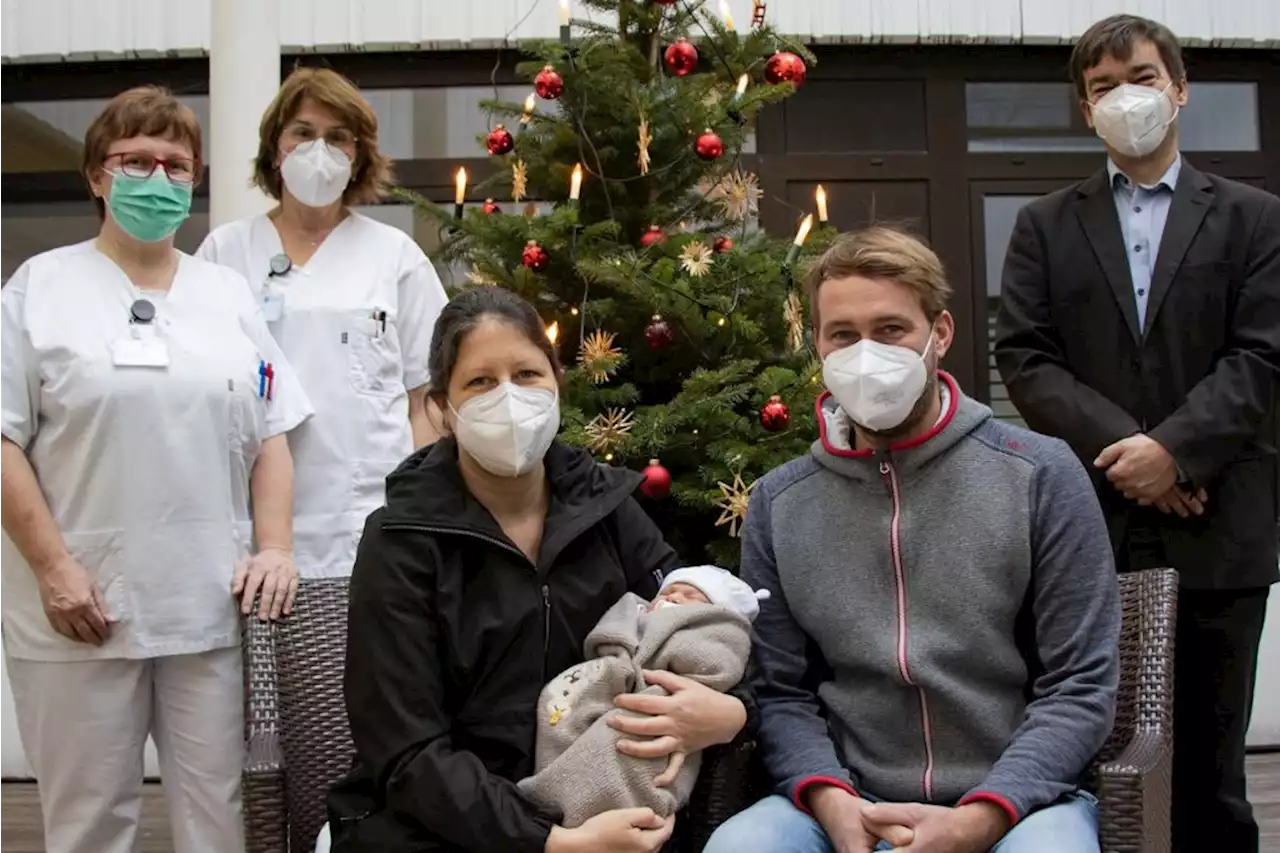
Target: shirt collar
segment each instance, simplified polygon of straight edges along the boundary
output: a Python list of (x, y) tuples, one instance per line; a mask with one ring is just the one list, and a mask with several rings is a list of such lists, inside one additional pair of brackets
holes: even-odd
[[(1154, 186), (1142, 186), (1143, 189), (1152, 190), (1162, 187), (1172, 192), (1176, 187), (1182, 164), (1181, 154), (1178, 156)], [(1106, 165), (1110, 184), (1114, 188), (1120, 178), (1129, 183), (1129, 178), (1109, 156)]]

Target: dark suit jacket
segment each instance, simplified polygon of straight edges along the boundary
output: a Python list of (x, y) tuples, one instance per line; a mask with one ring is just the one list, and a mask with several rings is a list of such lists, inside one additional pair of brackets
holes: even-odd
[[(1277, 469), (1274, 445), (1274, 389), (1280, 366), (1280, 198), (1255, 188), (1195, 170), (1184, 159), (1157, 257), (1144, 326), (1140, 329), (1122, 233), (1106, 171), (1028, 204), (1018, 215), (1004, 267), (995, 348), (996, 362), (1014, 404), (1032, 429), (1066, 439), (1091, 471), (1117, 548), (1131, 524), (1155, 529), (1184, 585), (1191, 588), (1248, 588), (1277, 580)], [(1103, 447), (1138, 432), (1146, 432), (1169, 451), (1192, 486), (1208, 491), (1209, 500), (1203, 517), (1186, 520), (1129, 502), (1092, 466)]]

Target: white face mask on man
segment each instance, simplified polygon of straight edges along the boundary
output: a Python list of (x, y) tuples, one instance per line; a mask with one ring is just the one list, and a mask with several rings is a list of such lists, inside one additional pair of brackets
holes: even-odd
[(557, 434), (560, 424), (560, 415), (557, 392), (544, 388), (527, 388), (506, 382), (491, 390), (468, 400), (454, 410), (455, 422), (454, 433), (459, 446), (483, 468), (495, 476), (514, 477), (527, 473), (542, 459)]
[(897, 428), (906, 421), (928, 385), (927, 357), (933, 345), (932, 332), (923, 354), (909, 347), (884, 344), (870, 339), (863, 339), (852, 345), (832, 352), (823, 362), (823, 374), (825, 385), (844, 411), (856, 424), (872, 431), (881, 432)]
[(309, 207), (325, 207), (339, 200), (350, 182), (352, 171), (352, 161), (342, 150), (329, 146), (323, 139), (313, 139), (298, 145), (282, 162), (280, 169), (285, 186), (298, 201)]
[(1160, 90), (1145, 86), (1126, 83), (1112, 89), (1091, 105), (1092, 119), (1096, 134), (1113, 148), (1129, 157), (1143, 157), (1155, 151), (1163, 141), (1178, 111), (1169, 95), (1172, 83)]

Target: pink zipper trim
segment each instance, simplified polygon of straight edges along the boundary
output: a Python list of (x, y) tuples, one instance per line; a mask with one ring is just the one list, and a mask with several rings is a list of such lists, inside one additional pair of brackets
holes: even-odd
[(905, 575), (901, 554), (901, 503), (896, 473), (888, 462), (881, 462), (880, 471), (890, 489), (892, 504), (890, 541), (896, 588), (897, 626), (897, 664), (900, 675), (905, 683), (915, 688), (918, 694), (921, 714), (926, 762), (922, 780), (922, 790), (925, 802), (932, 802), (934, 792), (934, 759), (931, 722), (925, 690), (912, 679), (907, 658), (908, 645), (907, 602)]

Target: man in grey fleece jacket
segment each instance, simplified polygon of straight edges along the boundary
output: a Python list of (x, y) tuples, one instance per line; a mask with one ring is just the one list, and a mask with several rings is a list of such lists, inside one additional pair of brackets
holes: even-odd
[(1086, 767), (1111, 730), (1118, 677), (1119, 594), (1107, 531), (1087, 474), (1065, 443), (997, 420), (936, 367), (954, 337), (954, 323), (945, 308), (949, 288), (936, 255), (913, 237), (876, 227), (837, 241), (809, 274), (815, 336), (829, 393), (818, 400), (820, 435), (810, 454), (768, 473), (754, 489), (742, 543), (742, 579), (771, 593), (756, 622), (757, 694), (763, 755), (780, 791), (722, 825), (706, 853), (860, 853), (892, 846), (917, 853), (1098, 851), (1096, 802), (1078, 787)]

